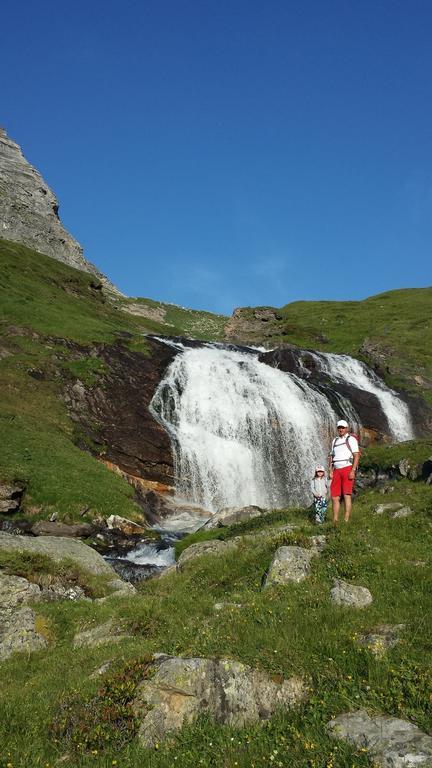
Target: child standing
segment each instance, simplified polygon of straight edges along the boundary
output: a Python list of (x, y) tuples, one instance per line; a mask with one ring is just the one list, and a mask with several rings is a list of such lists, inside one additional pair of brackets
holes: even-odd
[(318, 525), (324, 523), (327, 511), (327, 503), (329, 487), (324, 466), (318, 465), (315, 470), (315, 474), (311, 484), (311, 488), (314, 499), (315, 521)]

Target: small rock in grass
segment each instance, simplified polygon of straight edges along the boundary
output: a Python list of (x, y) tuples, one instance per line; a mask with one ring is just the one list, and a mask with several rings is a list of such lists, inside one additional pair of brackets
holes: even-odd
[(337, 605), (354, 607), (359, 608), (363, 608), (372, 603), (372, 595), (366, 587), (352, 585), (342, 580), (338, 580), (336, 579), (330, 593), (331, 601)]
[(358, 748), (365, 748), (378, 767), (383, 768), (428, 768), (432, 765), (432, 737), (426, 734), (413, 724), (405, 720), (384, 716), (369, 716), (367, 712), (362, 710), (340, 715), (328, 723), (328, 728), (333, 736), (353, 744)]
[(373, 510), (373, 514), (377, 515), (381, 515), (387, 512), (391, 513), (400, 509), (404, 506), (402, 503), (394, 502), (388, 503), (382, 503), (377, 505)]
[(230, 602), (219, 602), (214, 604), (214, 610), (218, 612), (223, 610), (225, 609), (234, 608), (238, 609), (242, 607), (242, 604), (238, 603)]
[(379, 657), (383, 656), (386, 650), (393, 647), (399, 642), (400, 634), (405, 628), (405, 624), (399, 624), (397, 625), (381, 625), (376, 627), (369, 632), (359, 636), (357, 640), (358, 644), (370, 650), (375, 656)]
[(398, 509), (397, 509), (390, 513), (390, 517), (394, 519), (401, 518), (405, 518), (410, 516), (413, 514), (413, 510), (409, 507), (408, 506), (404, 506)]

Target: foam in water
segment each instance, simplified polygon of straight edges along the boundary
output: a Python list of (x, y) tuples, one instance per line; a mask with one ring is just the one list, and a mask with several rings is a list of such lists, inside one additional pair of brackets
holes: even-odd
[(166, 567), (175, 563), (174, 547), (168, 547), (164, 549), (156, 549), (155, 545), (146, 543), (140, 545), (135, 549), (127, 554), (126, 559), (136, 564), (143, 565), (153, 565), (161, 567)]
[(317, 390), (293, 374), (284, 373), (258, 361), (253, 354), (208, 346), (203, 348), (187, 349), (175, 357), (158, 387), (151, 404), (152, 411), (171, 435), (174, 454), (177, 496), (198, 504), (212, 512), (224, 507), (254, 504), (267, 508), (309, 502), (308, 485), (316, 463), (325, 461), (336, 416), (327, 399)]
[(348, 382), (365, 391), (372, 393), (378, 398), (389, 425), (389, 431), (395, 441), (411, 440), (414, 436), (412, 424), (408, 406), (400, 398), (396, 393), (385, 385), (383, 381), (378, 378), (374, 372), (363, 363), (346, 355), (339, 355), (328, 353), (313, 353), (320, 368), (328, 373), (332, 379)]

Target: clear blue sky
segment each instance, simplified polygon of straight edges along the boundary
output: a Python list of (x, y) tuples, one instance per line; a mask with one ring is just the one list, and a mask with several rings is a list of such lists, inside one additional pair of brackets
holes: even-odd
[(2, 5), (0, 52), (0, 122), (57, 193), (63, 223), (84, 246), (85, 254), (125, 292), (229, 314), (235, 306), (269, 304), (277, 306), (299, 299), (356, 299), (392, 288), (422, 286), (432, 283), (432, 3), (428, 0), (228, 0), (122, 0), (77, 0), (66, 2), (18, 0)]

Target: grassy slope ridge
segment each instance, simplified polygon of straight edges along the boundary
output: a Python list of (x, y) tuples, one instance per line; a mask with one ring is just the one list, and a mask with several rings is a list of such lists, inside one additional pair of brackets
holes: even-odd
[[(22, 654), (1, 664), (2, 684), (0, 692), (0, 767), (10, 762), (15, 768), (61, 764), (67, 768), (117, 765), (126, 768), (194, 768), (201, 765), (210, 768), (260, 768), (271, 765), (287, 768), (361, 768), (371, 765), (365, 752), (334, 741), (326, 734), (326, 724), (335, 714), (362, 707), (411, 720), (427, 731), (432, 727), (432, 625), (426, 620), (432, 611), (431, 488), (401, 480), (387, 500), (408, 502), (415, 511), (411, 518), (395, 520), (370, 513), (383, 496), (371, 490), (356, 500), (352, 523), (335, 531), (324, 525), (328, 548), (313, 563), (312, 574), (305, 582), (262, 590), (261, 581), (282, 535), (262, 539), (254, 521), (248, 538), (236, 552), (220, 557), (202, 557), (190, 562), (184, 572), (141, 584), (137, 597), (105, 603), (64, 603), (35, 605), (40, 625), (50, 640), (50, 649), (27, 657)], [(189, 656), (232, 658), (262, 669), (277, 679), (299, 673), (311, 682), (311, 701), (298, 711), (276, 715), (267, 725), (237, 729), (216, 725), (204, 719), (185, 728), (174, 741), (155, 750), (142, 750), (134, 737), (134, 725), (123, 699), (134, 683), (126, 671), (116, 677), (129, 661), (145, 658), (154, 651)], [(111, 618), (132, 636), (118, 645), (76, 650), (71, 642), (75, 633)], [(357, 636), (381, 624), (405, 624), (400, 643), (381, 658), (357, 645)], [(329, 593), (334, 577), (370, 588), (375, 600), (364, 610), (338, 608), (329, 601)], [(302, 511), (288, 510), (269, 517), (272, 524), (291, 522), (299, 526), (299, 543), (316, 531)], [(91, 673), (109, 660), (112, 668), (102, 677), (91, 678)], [(216, 612), (213, 604), (221, 600), (241, 605)], [(58, 711), (68, 712), (69, 725), (66, 731)], [(249, 531), (244, 525), (231, 528), (230, 535)], [(109, 694), (97, 694), (106, 678)], [(31, 695), (22, 696), (23, 685)]]

